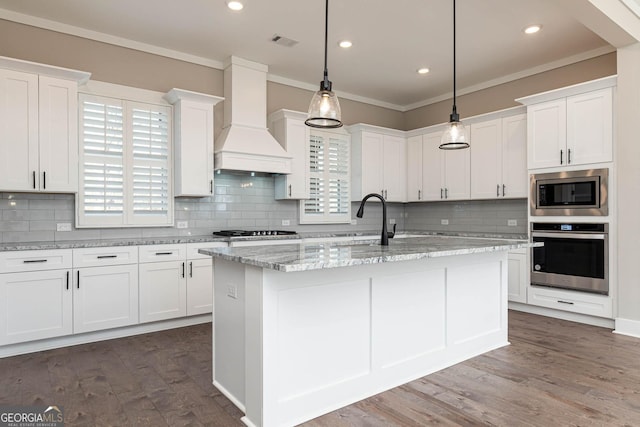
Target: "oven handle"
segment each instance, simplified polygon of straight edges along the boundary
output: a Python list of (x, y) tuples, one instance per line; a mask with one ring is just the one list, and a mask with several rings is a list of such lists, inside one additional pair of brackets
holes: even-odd
[(604, 240), (607, 238), (607, 234), (603, 234), (577, 233), (579, 234), (573, 233), (563, 233), (532, 233), (532, 237), (557, 238), (585, 239), (586, 240)]

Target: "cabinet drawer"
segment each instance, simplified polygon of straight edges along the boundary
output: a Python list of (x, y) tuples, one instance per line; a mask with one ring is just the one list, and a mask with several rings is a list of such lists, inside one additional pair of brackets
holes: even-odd
[(130, 264), (136, 264), (138, 261), (138, 251), (136, 246), (124, 246), (120, 247), (109, 247), (93, 248), (73, 249), (73, 264), (74, 268), (93, 267)]
[(38, 271), (60, 269), (69, 269), (72, 265), (72, 249), (55, 249), (53, 250), (12, 251), (6, 252), (0, 252), (0, 273)]
[(211, 259), (210, 255), (206, 255), (198, 253), (199, 249), (219, 247), (224, 247), (228, 246), (226, 242), (206, 242), (202, 243), (187, 243), (187, 259), (191, 260), (200, 259)]
[(165, 245), (151, 245), (139, 246), (139, 262), (143, 263), (170, 261), (184, 261), (186, 258), (186, 244), (167, 244)]
[(527, 299), (528, 304), (577, 313), (607, 318), (612, 318), (612, 301), (610, 296), (598, 295), (579, 292), (567, 291), (533, 286), (529, 286), (528, 290)]

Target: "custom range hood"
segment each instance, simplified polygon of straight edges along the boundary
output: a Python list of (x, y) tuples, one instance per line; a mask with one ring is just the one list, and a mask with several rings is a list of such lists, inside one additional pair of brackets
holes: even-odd
[(291, 157), (269, 132), (266, 126), (267, 86), (267, 76), (268, 66), (233, 56), (224, 61), (224, 115), (223, 128), (219, 137), (215, 140), (214, 157), (215, 170), (229, 170), (255, 172), (285, 174), (291, 173)]

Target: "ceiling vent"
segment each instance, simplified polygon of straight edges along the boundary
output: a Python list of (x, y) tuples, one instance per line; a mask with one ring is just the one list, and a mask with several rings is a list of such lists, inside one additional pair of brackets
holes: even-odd
[(292, 47), (299, 43), (298, 41), (285, 37), (276, 34), (272, 37), (271, 41), (278, 45), (286, 47)]

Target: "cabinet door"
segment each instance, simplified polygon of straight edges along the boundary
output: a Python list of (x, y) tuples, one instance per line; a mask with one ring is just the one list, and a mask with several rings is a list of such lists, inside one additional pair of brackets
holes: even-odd
[(384, 189), (383, 174), (382, 168), (384, 163), (384, 138), (382, 134), (367, 132), (363, 132), (362, 135), (361, 171), (362, 175), (362, 197), (370, 193), (376, 193), (380, 194)]
[(11, 344), (72, 334), (72, 292), (70, 282), (70, 270), (51, 270), (22, 273), (14, 273), (0, 274), (0, 345)]
[(428, 201), (433, 200), (440, 200), (444, 198), (444, 152), (438, 148), (441, 140), (441, 132), (429, 133), (423, 136), (422, 163), (422, 177), (423, 199)]
[(501, 150), (502, 146), (502, 123), (501, 119), (496, 119), (485, 122), (471, 124), (471, 136), (473, 143), (470, 147), (470, 156), (471, 176), (470, 180), (471, 190), (471, 198), (476, 199), (494, 199), (501, 196), (502, 184), (502, 175), (501, 171), (502, 163), (502, 154)]
[(585, 164), (603, 162), (611, 162), (613, 158), (612, 142), (613, 136), (612, 88), (604, 89), (570, 97), (567, 98), (567, 164)]
[(422, 162), (423, 140), (422, 135), (407, 138), (407, 202), (421, 201), (423, 197), (422, 178), (423, 180)]
[(502, 119), (502, 181), (501, 196), (508, 198), (526, 198), (529, 190), (529, 183), (527, 167), (527, 144), (526, 115), (522, 114)]
[(38, 75), (0, 69), (0, 128), (2, 132), (0, 139), (0, 191), (35, 191), (39, 188), (38, 159)]
[(213, 192), (213, 147), (214, 141), (213, 132), (214, 124), (213, 105), (184, 100), (180, 100), (174, 105), (176, 118), (175, 131), (175, 196), (210, 196)]
[(139, 266), (139, 291), (140, 323), (149, 322), (186, 316), (186, 261), (170, 261), (141, 264)]
[[(453, 150), (444, 151), (445, 166), (444, 164), (445, 199), (452, 200), (464, 200), (470, 198), (470, 150), (465, 149)], [(470, 139), (470, 144), (473, 145), (473, 135)], [(467, 126), (467, 134), (470, 134), (470, 130)]]
[(138, 324), (138, 268), (137, 264), (77, 269), (74, 273), (73, 308), (74, 318), (74, 333), (86, 332)]
[(563, 99), (528, 106), (527, 115), (528, 161), (528, 169), (556, 167), (566, 163), (566, 101)]
[(382, 167), (384, 195), (387, 201), (396, 202), (406, 202), (406, 172), (407, 168), (406, 159), (406, 143), (404, 138), (387, 135), (384, 136)]
[(189, 260), (188, 265), (187, 292), (187, 315), (193, 315), (211, 313), (213, 306), (213, 273), (212, 258), (207, 259)]
[(39, 76), (39, 156), (40, 190), (55, 192), (78, 192), (78, 117), (77, 94), (77, 82), (43, 76)]
[(283, 147), (292, 158), (291, 165), (291, 174), (276, 176), (275, 181), (275, 199), (308, 199), (310, 192), (309, 167), (309, 160), (310, 128), (306, 126), (302, 120), (287, 119), (277, 125), (285, 128), (277, 133), (285, 136), (279, 137), (279, 141)]
[(514, 302), (527, 303), (527, 288), (528, 284), (527, 277), (528, 277), (527, 270), (528, 266), (527, 262), (526, 249), (521, 252), (509, 252), (508, 257), (508, 300)]

